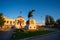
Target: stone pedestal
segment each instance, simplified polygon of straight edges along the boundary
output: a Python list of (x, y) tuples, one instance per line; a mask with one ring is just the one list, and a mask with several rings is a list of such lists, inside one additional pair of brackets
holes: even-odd
[(36, 30), (36, 21), (32, 19), (30, 19), (29, 22), (28, 29), (31, 30)]

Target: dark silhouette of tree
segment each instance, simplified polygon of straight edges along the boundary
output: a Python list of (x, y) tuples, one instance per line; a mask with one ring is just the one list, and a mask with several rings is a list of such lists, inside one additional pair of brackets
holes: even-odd
[(49, 25), (50, 21), (49, 23), (49, 15), (46, 15), (45, 20), (45, 25)]
[(3, 17), (3, 15), (4, 14), (0, 13), (0, 27), (2, 27), (4, 25), (5, 21)]
[(51, 16), (49, 16), (50, 20), (50, 25), (54, 25), (55, 22), (53, 17)]
[(54, 27), (55, 22), (53, 17), (48, 15), (46, 15), (45, 20), (45, 25), (48, 25), (52, 27), (53, 25)]
[(60, 19), (57, 19), (56, 21), (56, 25), (55, 26), (60, 29)]
[(60, 19), (57, 19), (56, 23), (59, 24), (60, 24)]
[(30, 12), (29, 10), (28, 17), (29, 18), (33, 16), (33, 14), (32, 13), (36, 10), (31, 10)]

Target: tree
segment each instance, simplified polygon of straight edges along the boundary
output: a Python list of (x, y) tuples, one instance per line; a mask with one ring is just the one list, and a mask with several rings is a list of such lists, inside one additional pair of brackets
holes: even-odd
[(50, 21), (50, 25), (54, 25), (55, 22), (53, 17), (51, 16), (49, 16)]
[(50, 27), (54, 26), (55, 22), (53, 17), (48, 15), (46, 15), (45, 19), (45, 23), (46, 27), (48, 24)]
[(49, 25), (49, 17), (50, 16), (46, 15), (45, 20), (45, 25)]
[(57, 19), (56, 23), (60, 25), (60, 19)]
[(56, 26), (55, 24), (56, 28), (60, 29), (60, 19), (57, 19), (56, 22)]
[(5, 21), (3, 17), (3, 15), (4, 14), (0, 13), (0, 27), (2, 27), (4, 25)]
[(33, 14), (32, 13), (36, 10), (31, 10), (30, 12), (29, 10), (28, 17), (29, 18), (33, 16)]

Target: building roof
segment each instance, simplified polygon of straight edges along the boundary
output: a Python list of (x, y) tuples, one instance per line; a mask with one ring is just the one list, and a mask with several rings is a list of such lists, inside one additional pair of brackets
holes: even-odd
[(22, 16), (18, 16), (17, 18), (21, 18), (19, 17), (24, 18)]

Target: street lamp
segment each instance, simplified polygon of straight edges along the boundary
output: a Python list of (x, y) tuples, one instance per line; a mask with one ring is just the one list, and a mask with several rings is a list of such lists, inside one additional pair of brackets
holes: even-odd
[(21, 10), (20, 13), (20, 17), (22, 13), (22, 12)]
[(42, 23), (42, 15), (41, 17), (41, 25)]

